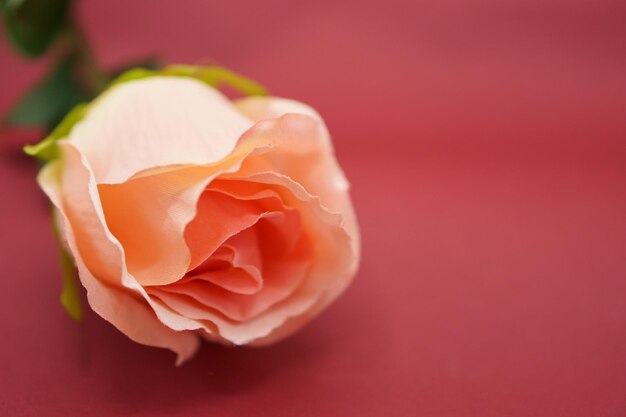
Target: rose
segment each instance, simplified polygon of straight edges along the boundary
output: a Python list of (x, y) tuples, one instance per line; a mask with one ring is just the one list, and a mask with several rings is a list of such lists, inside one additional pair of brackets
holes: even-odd
[(335, 159), (329, 135), (319, 115), (312, 108), (292, 100), (267, 97), (248, 97), (231, 102), (211, 87), (196, 79), (163, 75), (116, 84), (89, 105), (82, 119), (55, 145), (59, 156), (44, 166), (37, 179), (57, 210), (60, 232), (72, 254), (92, 309), (136, 342), (171, 349), (177, 353), (179, 364), (194, 354), (199, 344), (199, 336), (222, 343), (263, 345), (286, 337), (314, 317), (346, 288), (355, 273), (359, 258), (359, 235), (346, 180)]

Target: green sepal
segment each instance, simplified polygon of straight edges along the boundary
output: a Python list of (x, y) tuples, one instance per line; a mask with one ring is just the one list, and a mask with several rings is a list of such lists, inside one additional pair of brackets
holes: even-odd
[(61, 269), (63, 277), (63, 285), (60, 297), (60, 301), (66, 312), (73, 320), (78, 321), (82, 320), (82, 306), (76, 274), (73, 259), (69, 253), (65, 249), (61, 248), (60, 251), (60, 257)]
[(111, 80), (115, 79), (126, 72), (131, 70), (136, 69), (159, 70), (164, 66), (161, 60), (155, 57), (148, 57), (141, 59), (132, 61), (119, 66), (115, 68), (108, 72)]
[(77, 276), (73, 258), (66, 248), (62, 245), (62, 238), (58, 229), (55, 216), (56, 212), (53, 207), (52, 214), (52, 225), (53, 233), (59, 245), (59, 257), (62, 275), (63, 284), (60, 296), (60, 302), (66, 312), (73, 320), (78, 321), (82, 320), (82, 305), (79, 287), (77, 283)]
[(17, 102), (12, 109), (2, 120), (3, 124), (51, 128), (57, 125), (70, 110), (79, 103), (87, 100), (88, 96), (82, 91), (80, 86), (73, 76), (71, 59), (67, 58), (61, 61), (54, 69), (29, 92)]
[(27, 55), (34, 57), (44, 54), (62, 30), (67, 24), (70, 5), (70, 0), (0, 0), (0, 11), (3, 17), (6, 34), (16, 48)]
[(223, 86), (228, 86), (245, 95), (260, 96), (268, 95), (267, 89), (263, 86), (255, 81), (233, 72), (223, 67), (207, 67), (183, 65), (172, 65), (163, 69), (159, 75), (168, 75), (188, 77), (192, 77), (204, 82), (212, 87), (219, 88)]
[(25, 153), (38, 159), (45, 162), (55, 159), (59, 156), (59, 149), (57, 143), (57, 141), (68, 136), (75, 124), (84, 118), (88, 107), (88, 103), (82, 103), (72, 109), (55, 129), (43, 140), (37, 144), (33, 145), (26, 145), (23, 149)]
[(267, 89), (257, 82), (222, 67), (208, 67), (181, 65), (170, 65), (161, 70), (155, 70), (144, 68), (134, 68), (123, 73), (116, 78), (109, 84), (108, 88), (130, 81), (157, 76), (171, 76), (195, 78), (215, 88), (219, 88), (227, 85), (242, 94), (247, 95), (258, 95), (262, 96), (268, 94)]
[(121, 74), (112, 80), (107, 87), (107, 90), (117, 85), (132, 81), (151, 77), (159, 75), (159, 72), (155, 70), (144, 68), (134, 68), (126, 71)]

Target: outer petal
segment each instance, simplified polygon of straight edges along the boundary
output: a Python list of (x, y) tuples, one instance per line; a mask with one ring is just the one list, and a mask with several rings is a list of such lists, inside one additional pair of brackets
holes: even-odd
[(236, 110), (229, 101), (216, 90), (195, 79), (178, 77), (154, 77), (121, 84), (106, 92), (92, 104), (86, 117), (73, 128), (68, 141), (75, 145), (87, 159), (93, 170), (97, 184), (123, 182), (138, 172), (150, 168), (179, 164), (205, 164), (220, 160), (231, 152), (241, 134), (253, 124)]
[[(49, 164), (42, 169), (38, 177), (39, 184), (49, 197), (57, 209), (60, 216), (65, 238), (69, 247), (75, 258), (82, 284), (87, 290), (88, 299), (92, 309), (133, 340), (143, 344), (171, 349), (179, 355), (176, 363), (180, 364), (192, 356), (198, 348), (198, 337), (190, 331), (177, 332), (162, 324), (147, 304), (134, 297), (127, 291), (119, 287), (107, 285), (96, 279), (85, 263), (84, 252), (90, 260), (93, 254), (88, 246), (84, 246), (83, 250), (78, 250), (77, 237), (69, 217), (81, 216), (81, 210), (79, 206), (72, 206), (72, 210), (66, 210), (68, 202), (64, 197), (59, 185), (59, 166), (63, 161), (56, 161)], [(89, 200), (90, 196), (85, 191), (89, 184), (88, 171), (70, 170), (73, 175), (73, 180), (84, 185), (78, 189), (84, 191), (84, 198)], [(71, 154), (64, 162), (72, 165), (75, 161), (68, 160), (77, 156)], [(99, 243), (106, 248), (108, 244), (106, 240)], [(98, 228), (94, 223), (92, 231)], [(114, 262), (107, 267), (115, 267)], [(124, 266), (117, 265), (120, 269)], [(96, 222), (97, 216), (93, 216)], [(110, 251), (110, 247), (104, 251)], [(85, 215), (84, 220), (89, 217)], [(81, 222), (80, 218), (76, 221)]]

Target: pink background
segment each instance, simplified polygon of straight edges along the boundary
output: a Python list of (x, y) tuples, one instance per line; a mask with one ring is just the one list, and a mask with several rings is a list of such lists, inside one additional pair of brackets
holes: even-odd
[[(102, 61), (109, 66), (156, 52), (170, 62), (196, 63), (213, 60), (261, 81), (277, 95), (295, 97), (316, 107), (325, 116), (336, 143), (338, 156), (350, 179), (363, 236), (363, 261), (359, 275), (348, 292), (303, 332), (276, 346), (257, 350), (205, 346), (194, 361), (175, 369), (171, 353), (134, 344), (91, 311), (79, 325), (66, 318), (57, 301), (61, 282), (45, 199), (34, 183), (36, 166), (18, 151), (22, 144), (37, 139), (34, 132), (6, 131), (0, 134), (0, 336), (0, 416), (136, 415), (213, 416), (626, 416), (626, 5), (623, 1), (580, 0), (308, 1), (227, 2), (154, 0), (83, 1), (78, 11)], [(0, 43), (0, 113), (43, 72), (44, 66), (18, 58), (4, 41)]]

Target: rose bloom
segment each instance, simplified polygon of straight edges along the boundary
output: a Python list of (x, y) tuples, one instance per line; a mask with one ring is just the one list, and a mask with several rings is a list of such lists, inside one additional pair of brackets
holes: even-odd
[(348, 191), (349, 185), (335, 159), (330, 137), (319, 115), (309, 107), (296, 101), (270, 97), (250, 97), (232, 101), (197, 79), (171, 76), (157, 76), (115, 85), (90, 105), (86, 114), (58, 144), (61, 156), (44, 166), (37, 180), (56, 208), (62, 237), (73, 256), (91, 308), (137, 343), (172, 349), (181, 363), (196, 353), (201, 337), (227, 344), (263, 345), (282, 339), (304, 325), (342, 292), (354, 276), (359, 262), (360, 244), (357, 224)]

